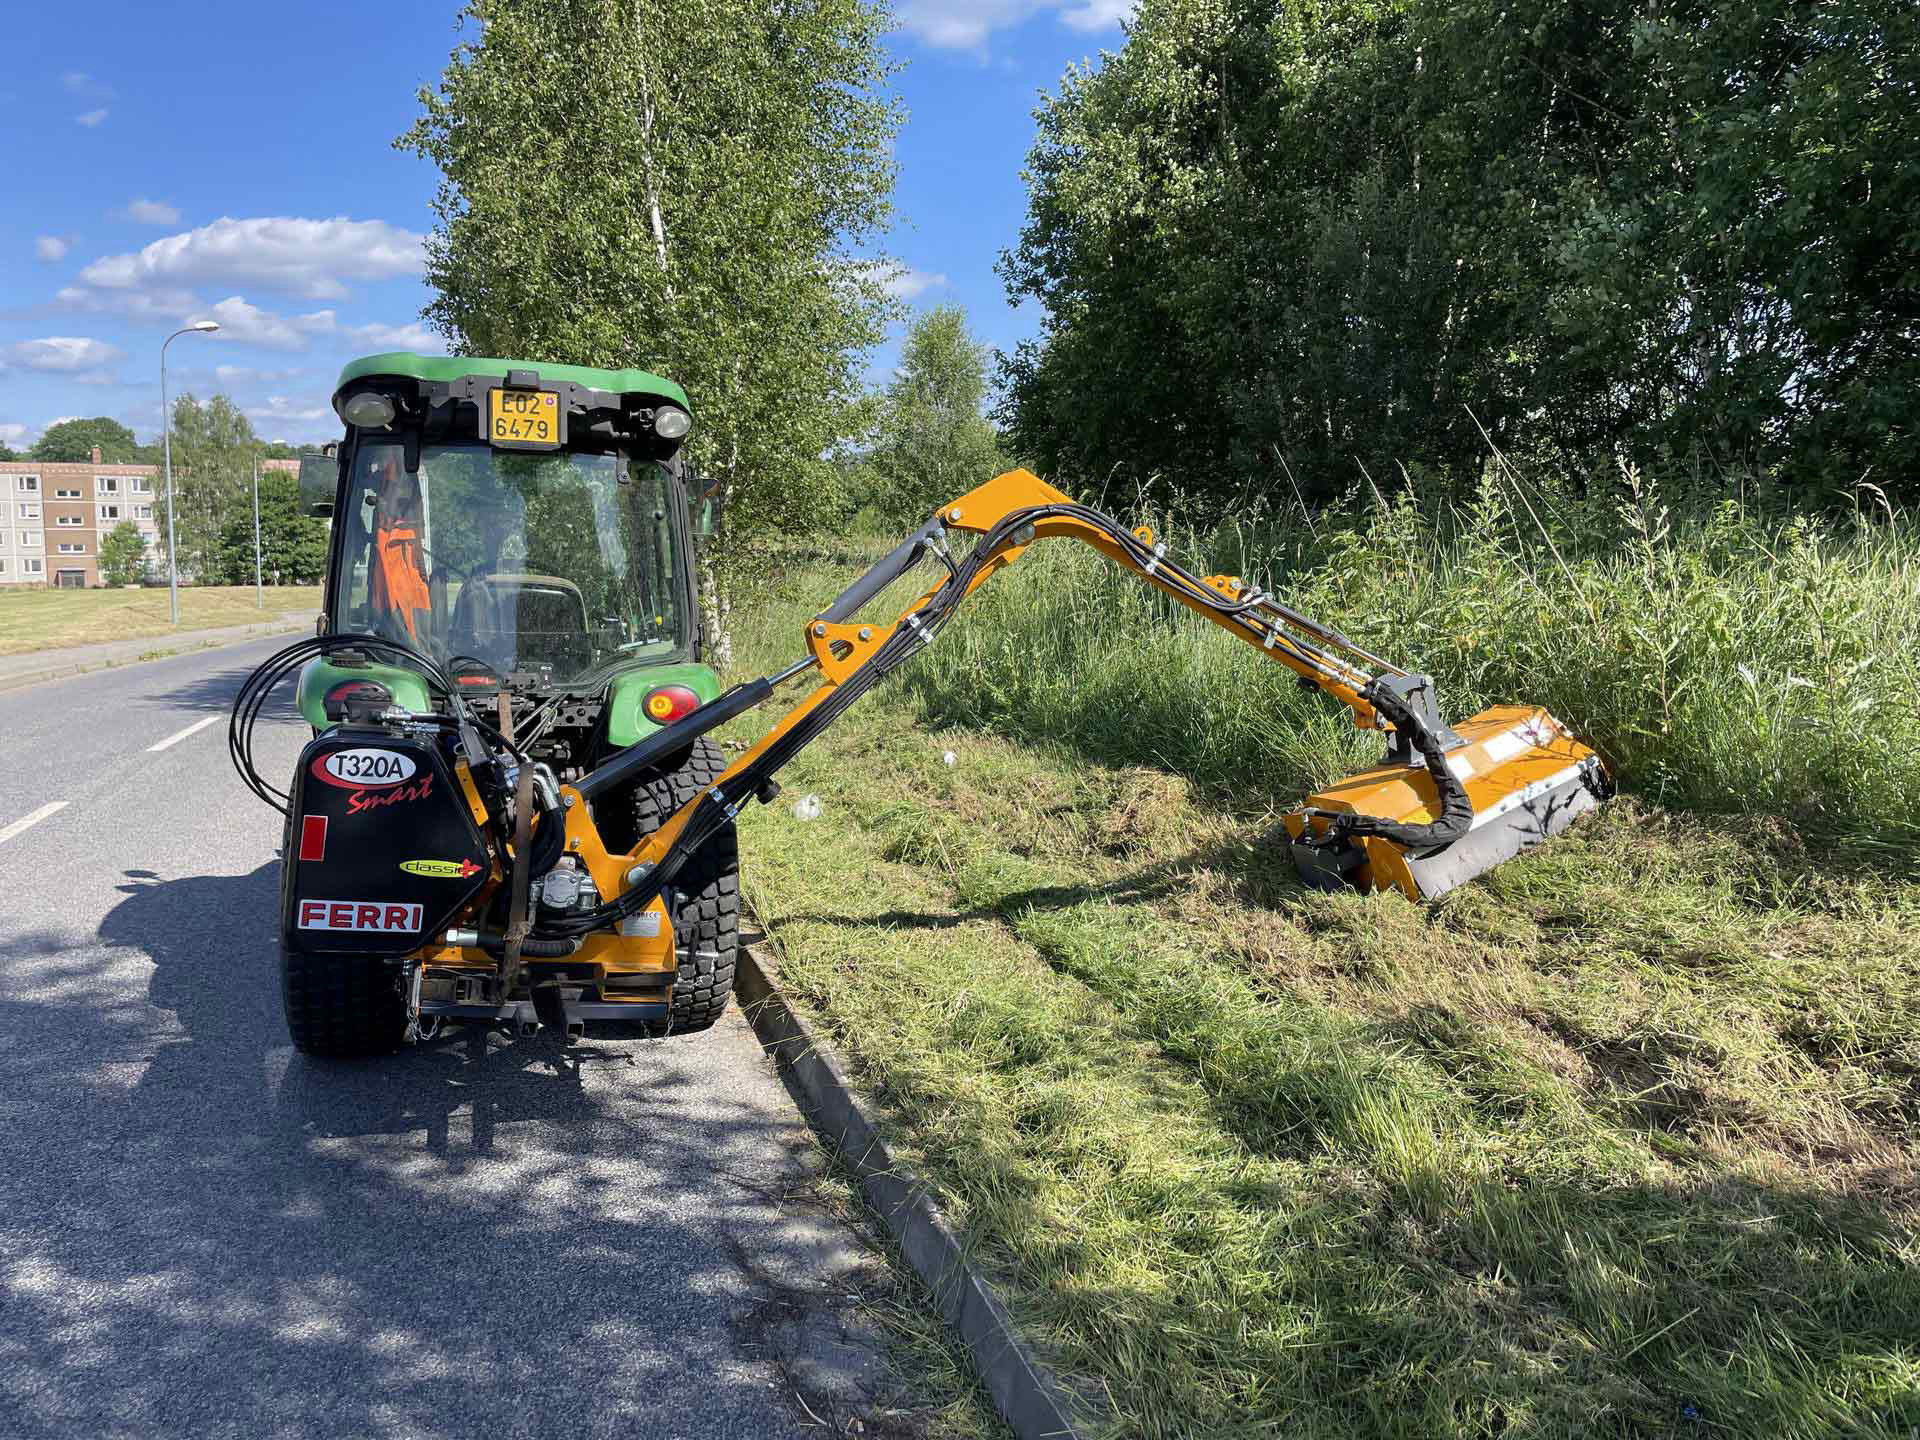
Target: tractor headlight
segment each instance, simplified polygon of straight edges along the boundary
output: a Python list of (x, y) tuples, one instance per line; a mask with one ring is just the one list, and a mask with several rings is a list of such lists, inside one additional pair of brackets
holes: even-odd
[(345, 400), (341, 408), (341, 417), (349, 424), (359, 428), (374, 429), (384, 428), (391, 423), (396, 413), (394, 401), (387, 395), (371, 391), (363, 391)]
[(655, 412), (654, 429), (659, 437), (669, 440), (678, 440), (687, 435), (691, 428), (691, 417), (686, 411), (670, 406), (662, 406)]

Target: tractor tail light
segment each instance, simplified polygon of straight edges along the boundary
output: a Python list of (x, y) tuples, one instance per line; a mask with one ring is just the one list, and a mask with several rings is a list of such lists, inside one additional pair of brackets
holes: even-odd
[(323, 696), (323, 712), (329, 720), (340, 721), (347, 719), (347, 707), (350, 701), (367, 705), (388, 703), (392, 700), (391, 692), (384, 686), (371, 680), (354, 679), (341, 682), (328, 689)]
[(682, 685), (667, 685), (654, 688), (643, 697), (642, 710), (648, 720), (660, 725), (671, 724), (698, 708), (701, 702), (693, 691)]

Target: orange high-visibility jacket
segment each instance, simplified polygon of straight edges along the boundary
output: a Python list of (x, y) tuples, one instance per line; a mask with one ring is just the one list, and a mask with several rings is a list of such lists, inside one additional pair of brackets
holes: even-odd
[(417, 643), (430, 623), (431, 598), (421, 554), (417, 529), (410, 521), (376, 529), (371, 598), (376, 610), (397, 616), (411, 639)]

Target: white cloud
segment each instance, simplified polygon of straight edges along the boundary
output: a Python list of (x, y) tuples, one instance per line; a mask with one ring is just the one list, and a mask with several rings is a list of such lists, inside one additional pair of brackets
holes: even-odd
[(323, 399), (272, 395), (264, 405), (246, 405), (241, 408), (262, 436), (298, 443), (339, 439), (340, 423), (327, 403)]
[(77, 70), (63, 73), (62, 83), (68, 92), (85, 98), (96, 99), (111, 99), (115, 95), (112, 89), (86, 72)]
[(282, 217), (239, 219), (224, 216), (211, 224), (157, 240), (137, 252), (104, 257), (87, 266), (80, 279), (99, 289), (131, 289), (160, 283), (234, 285), (252, 283), (313, 299), (343, 299), (347, 280), (375, 280), (417, 274), (423, 265), (422, 236), (381, 221), (356, 221), (344, 217), (322, 220)]
[(1136, 0), (904, 0), (896, 12), (904, 29), (934, 48), (980, 50), (992, 32), (1019, 25), (1037, 13), (1053, 9), (1062, 23), (1083, 34), (1111, 29), (1134, 12)]
[(35, 252), (38, 259), (45, 262), (56, 262), (64, 258), (71, 248), (74, 238), (70, 236), (42, 235), (35, 239)]
[(95, 290), (84, 286), (66, 286), (56, 292), (55, 300), (66, 307), (96, 313), (111, 313), (142, 321), (175, 323), (200, 304), (193, 292), (181, 288), (161, 287), (148, 291), (131, 290), (119, 292)]
[(109, 116), (109, 110), (103, 107), (77, 115), (74, 123), (87, 128), (98, 128)]
[(270, 348), (305, 350), (313, 335), (330, 333), (336, 329), (333, 310), (324, 310), (304, 315), (287, 316), (255, 306), (236, 294), (211, 306), (198, 307), (185, 317), (187, 324), (202, 319), (213, 319), (221, 327), (211, 338), (255, 344)]
[(122, 218), (138, 223), (166, 226), (176, 225), (182, 216), (180, 210), (173, 205), (144, 198), (132, 200), (121, 214)]
[(332, 309), (290, 316), (255, 305), (237, 294), (209, 305), (191, 291), (171, 287), (119, 291), (70, 286), (56, 291), (56, 302), (73, 309), (124, 316), (131, 320), (173, 326), (210, 318), (220, 324), (212, 339), (256, 344), (271, 348), (295, 351), (308, 349), (311, 337), (335, 332), (338, 328)]
[(893, 297), (909, 301), (917, 298), (928, 290), (946, 287), (949, 278), (943, 273), (927, 273), (908, 267), (899, 267), (883, 282), (887, 291)]
[(124, 352), (106, 342), (82, 337), (55, 336), (18, 342), (7, 348), (5, 355), (12, 363), (37, 371), (67, 374), (96, 370), (124, 359)]
[(343, 332), (359, 345), (372, 350), (442, 353), (446, 340), (419, 321), (398, 326), (376, 323), (347, 327)]
[(233, 385), (255, 383), (279, 383), (298, 378), (308, 372), (298, 368), (275, 370), (264, 370), (253, 367), (219, 364), (214, 367), (214, 376), (223, 385)]
[(24, 450), (31, 442), (31, 438), (35, 433), (32, 427), (17, 422), (0, 422), (0, 443), (16, 450)]
[(1082, 33), (1092, 33), (1118, 27), (1122, 22), (1131, 18), (1137, 7), (1137, 0), (1085, 0), (1085, 3), (1071, 5), (1061, 11), (1060, 20), (1069, 28)]
[(251, 419), (281, 423), (311, 423), (330, 418), (333, 412), (326, 404), (305, 405), (283, 395), (271, 395), (264, 406), (247, 407), (246, 412)]
[(946, 287), (949, 278), (943, 273), (923, 272), (890, 260), (855, 260), (848, 263), (856, 274), (877, 282), (886, 294), (896, 299), (911, 301), (931, 289)]

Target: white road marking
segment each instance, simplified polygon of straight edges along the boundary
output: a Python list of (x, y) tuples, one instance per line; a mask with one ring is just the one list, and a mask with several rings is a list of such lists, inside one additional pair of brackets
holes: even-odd
[(7, 842), (32, 826), (60, 811), (68, 805), (69, 801), (62, 800), (49, 803), (0, 830), (0, 844)]
[(163, 751), (207, 727), (217, 723), (222, 717), (218, 715), (213, 715), (196, 722), (153, 745), (148, 748), (148, 753)]

